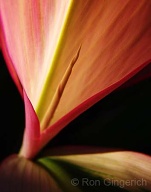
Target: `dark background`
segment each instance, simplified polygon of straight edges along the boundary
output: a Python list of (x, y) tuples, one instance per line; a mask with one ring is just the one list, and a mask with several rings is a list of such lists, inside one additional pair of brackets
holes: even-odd
[[(151, 78), (147, 78), (147, 79), (125, 88), (120, 88), (100, 101), (88, 110), (73, 121), (50, 142), (46, 147), (47, 148), (60, 145), (88, 145), (99, 146), (107, 148), (113, 147), (114, 148), (120, 148), (147, 153), (147, 154), (151, 154), (151, 117)], [(10, 155), (18, 152), (21, 145), (24, 128), (24, 104), (7, 70), (2, 54), (0, 54), (0, 109), (1, 113), (0, 118), (0, 160), (1, 160)]]

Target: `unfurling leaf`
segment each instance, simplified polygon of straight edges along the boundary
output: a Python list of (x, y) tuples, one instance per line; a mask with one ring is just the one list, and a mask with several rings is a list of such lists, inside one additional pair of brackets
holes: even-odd
[[(21, 153), (25, 157), (32, 158), (53, 138), (69, 123), (79, 115), (117, 88), (128, 80), (140, 71), (150, 63), (151, 59), (151, 1), (147, 0), (140, 0), (136, 1), (128, 0), (123, 1), (119, 0), (112, 1), (96, 0), (82, 0), (78, 1), (74, 0), (40, 0), (36, 1), (16, 0), (16, 4), (12, 4), (11, 0), (1, 1), (0, 11), (1, 43), (2, 50), (10, 72), (22, 95), (26, 95), (25, 100), (28, 98), (33, 112), (31, 112), (39, 122), (40, 126), (35, 127), (31, 120), (25, 127), (25, 131)], [(57, 90), (70, 63), (74, 57), (82, 43), (82, 46), (79, 57), (74, 67), (59, 99), (56, 99), (54, 103), (52, 101), (55, 97)], [(26, 112), (26, 117), (29, 117), (28, 112)], [(34, 135), (27, 140), (29, 135)], [(26, 106), (25, 111), (28, 107), (25, 101)]]

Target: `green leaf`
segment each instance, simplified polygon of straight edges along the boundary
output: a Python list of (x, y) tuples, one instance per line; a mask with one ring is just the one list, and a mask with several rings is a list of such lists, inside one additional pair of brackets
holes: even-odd
[(151, 191), (151, 177), (150, 179), (151, 171), (151, 157), (140, 153), (126, 151), (124, 152), (119, 152), (97, 153), (93, 154), (75, 155), (53, 156), (39, 159), (38, 162), (48, 170), (54, 177), (60, 185), (65, 191), (78, 191), (80, 190), (85, 192), (94, 191), (100, 191), (107, 192), (116, 191), (114, 192), (121, 191), (128, 191), (132, 192)]
[(39, 159), (38, 162), (41, 165), (51, 174), (49, 175), (53, 175), (53, 176), (63, 190), (63, 191), (68, 192), (81, 192), (81, 191), (78, 186), (76, 188), (75, 186), (71, 184), (71, 178), (72, 178), (69, 172), (68, 167), (67, 170), (64, 166), (63, 167), (61, 163), (50, 158), (41, 158), (43, 159)]

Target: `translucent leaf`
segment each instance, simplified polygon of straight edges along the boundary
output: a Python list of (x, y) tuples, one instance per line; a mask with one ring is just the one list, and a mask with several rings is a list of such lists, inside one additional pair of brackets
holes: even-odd
[[(134, 2), (136, 1), (127, 0), (123, 2), (119, 0), (110, 2), (111, 1), (93, 0), (95, 1), (88, 0), (84, 0), (74, 3), (64, 38), (64, 46), (60, 48), (60, 53), (56, 61), (57, 68), (53, 73), (52, 81), (48, 81), (47, 88), (46, 88), (43, 96), (50, 95), (49, 99), (52, 97), (48, 88), (56, 89), (56, 83), (58, 85), (67, 67), (73, 58), (81, 44), (81, 51), (78, 59), (74, 67), (71, 75), (68, 81), (56, 112), (53, 119), (50, 124), (54, 124), (57, 120), (66, 115), (60, 124), (63, 126), (98, 101), (122, 84), (148, 64), (151, 59), (151, 44), (149, 43), (151, 40), (151, 2), (146, 0)], [(49, 105), (48, 99), (45, 97), (39, 107), (39, 116), (41, 120), (41, 116)], [(73, 39), (76, 39), (75, 43), (73, 43)], [(60, 126), (59, 124), (55, 126)]]
[[(35, 109), (39, 99), (48, 74), (51, 70), (51, 65), (54, 54), (63, 29), (63, 26), (66, 21), (66, 17), (68, 14), (68, 10), (70, 6), (70, 0), (63, 0), (65, 1), (57, 0), (58, 1), (50, 0), (38, 0), (34, 1), (30, 0), (29, 1), (23, 0), (22, 1), (18, 0), (14, 3), (10, 0), (4, 1), (0, 0), (0, 13), (1, 19), (2, 49), (9, 69), (19, 89), (20, 89), (18, 81), (17, 76)], [(53, 92), (53, 89), (50, 90)]]
[[(150, 63), (151, 59), (151, 34), (151, 21), (150, 17), (151, 11), (151, 1), (137, 1), (137, 2), (128, 0), (123, 2), (121, 1), (114, 1), (110, 2), (108, 1), (89, 0), (85, 1), (79, 1), (78, 3), (74, 3), (64, 38), (65, 43), (63, 49), (61, 48), (60, 53), (55, 62), (57, 66), (53, 74), (52, 81), (47, 80), (47, 87), (43, 93), (44, 98), (40, 104), (38, 112), (40, 120), (41, 121), (45, 112), (48, 108), (50, 103), (46, 97), (52, 98), (48, 88), (50, 87), (55, 90), (56, 84), (59, 84), (61, 78), (66, 70), (67, 63), (71, 63), (70, 62), (82, 43), (79, 57), (73, 69), (53, 118), (49, 124), (51, 126), (42, 132), (42, 137), (43, 143), (47, 143), (47, 141), (51, 139), (63, 128), (76, 117), (128, 80)], [(73, 43), (73, 39), (77, 39), (74, 45)]]
[(62, 191), (58, 186), (54, 180), (44, 169), (30, 161), (22, 157), (18, 157), (17, 155), (12, 155), (14, 156), (11, 156), (5, 160), (4, 160), (0, 166), (0, 191), (3, 192), (52, 192), (60, 192)]
[[(18, 0), (14, 5), (9, 1), (1, 1), (1, 11), (0, 15), (1, 19), (1, 35), (2, 49), (6, 59), (10, 71), (16, 84), (22, 92), (22, 86), (32, 106), (33, 114), (37, 114), (40, 124), (49, 116), (49, 112), (56, 90), (75, 55), (81, 45), (81, 50), (78, 59), (66, 84), (53, 116), (44, 128), (41, 125), (41, 129), (38, 147), (35, 149), (36, 143), (31, 146), (31, 154), (35, 154), (59, 132), (63, 128), (76, 117), (121, 85), (149, 64), (151, 57), (151, 2), (147, 0), (132, 1), (130, 0), (123, 1), (119, 0), (115, 1), (93, 0), (69, 1), (63, 1), (59, 0), (55, 1), (44, 1), (40, 0), (27, 2)], [(31, 127), (26, 127), (25, 140), (27, 138), (26, 133), (29, 133)], [(23, 144), (23, 151), (27, 146)]]

